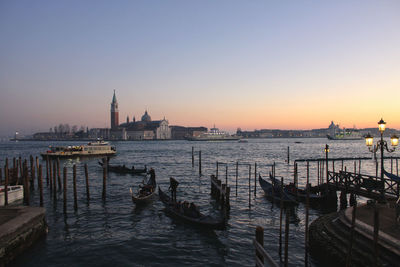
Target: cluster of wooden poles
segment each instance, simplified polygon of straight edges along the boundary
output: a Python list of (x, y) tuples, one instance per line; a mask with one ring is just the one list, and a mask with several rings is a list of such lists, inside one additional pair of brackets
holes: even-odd
[(211, 195), (221, 206), (222, 211), (225, 219), (227, 218), (229, 210), (230, 210), (230, 187), (226, 184), (222, 184), (221, 180), (217, 179), (217, 177), (213, 175), (211, 175)]
[[(40, 206), (43, 207), (43, 181), (42, 164), (40, 164), (37, 156), (35, 160), (31, 155), (30, 157), (30, 170), (28, 167), (27, 160), (13, 158), (13, 164), (10, 168), (8, 158), (5, 159), (4, 174), (5, 178), (3, 183), (1, 167), (0, 170), (0, 181), (4, 186), (4, 191), (5, 205), (8, 205), (8, 187), (11, 184), (22, 184), (24, 189), (24, 204), (30, 205), (30, 189), (35, 190), (35, 182), (36, 178), (40, 194)], [(59, 191), (63, 190), (63, 201), (64, 213), (67, 209), (67, 167), (63, 167), (63, 183), (61, 180), (61, 171), (59, 158), (51, 159), (47, 157), (46, 160), (46, 184), (49, 188), (51, 196), (52, 194), (55, 201), (57, 197), (57, 186)], [(77, 168), (75, 163), (72, 168), (73, 180), (74, 211), (78, 209), (77, 192), (76, 181), (77, 183)], [(86, 185), (86, 192), (87, 200), (90, 201), (90, 195), (88, 169), (87, 164), (84, 164), (84, 169)], [(104, 201), (106, 198), (106, 186), (107, 170), (106, 168), (107, 164), (103, 164), (103, 184), (102, 197)], [(105, 162), (106, 158), (102, 160)]]

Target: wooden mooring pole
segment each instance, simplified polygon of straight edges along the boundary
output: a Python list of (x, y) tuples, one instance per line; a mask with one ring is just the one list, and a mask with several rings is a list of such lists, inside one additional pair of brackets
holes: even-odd
[(30, 204), (30, 195), (29, 184), (28, 169), (26, 161), (24, 163), (24, 186), (25, 190), (24, 192), (25, 204), (29, 206)]
[(199, 152), (199, 175), (201, 176), (202, 175), (202, 171), (201, 158), (201, 149)]
[[(107, 173), (106, 164), (103, 164), (103, 186), (102, 197), (104, 201), (106, 198), (106, 181)], [(103, 162), (105, 163), (106, 161), (104, 160)]]
[(225, 176), (226, 180), (225, 178), (226, 182), (227, 183), (225, 183), (227, 187), (228, 185), (228, 164), (226, 164), (226, 178)]
[(76, 211), (78, 209), (77, 196), (76, 179), (76, 166), (74, 163), (73, 168), (73, 186), (74, 202), (74, 210)]
[(287, 150), (287, 163), (289, 166), (290, 162), (290, 149), (288, 145)]
[(191, 159), (192, 157), (192, 168), (194, 168), (194, 148), (192, 145), (192, 152), (191, 157), (192, 155)]
[(85, 162), (84, 169), (85, 174), (86, 186), (86, 191), (87, 199), (89, 202), (90, 198), (89, 185), (88, 170), (88, 167), (86, 163)]
[(38, 183), (40, 194), (40, 207), (43, 207), (43, 184), (42, 169), (42, 165), (39, 165), (39, 175), (38, 173), (39, 179)]
[(238, 168), (239, 164), (237, 160), (236, 165), (236, 197), (238, 193)]
[(61, 173), (60, 166), (60, 160), (61, 159), (57, 158), (57, 170), (58, 186), (58, 190), (61, 190), (61, 176), (60, 171)]
[(249, 176), (248, 180), (249, 194), (249, 210), (251, 207), (251, 166), (249, 163)]
[(52, 165), (52, 161), (47, 158), (48, 164), (49, 162), (48, 167), (48, 175), (47, 184), (50, 185), (50, 192), (52, 192), (53, 188), (53, 178)]
[(48, 187), (49, 184), (49, 159), (47, 155), (46, 157), (46, 183)]
[(65, 214), (67, 210), (67, 169), (65, 166), (63, 169), (63, 210)]
[(31, 183), (30, 186), (33, 191), (34, 189), (35, 173), (35, 169), (34, 160), (32, 156), (30, 156), (30, 179)]
[(257, 183), (256, 178), (257, 180), (257, 163), (255, 163), (254, 166), (255, 170), (254, 171), (254, 195), (256, 198), (256, 193)]
[(6, 160), (4, 170), (5, 179), (4, 186), (4, 205), (7, 206), (8, 204), (8, 191), (9, 175), (8, 162), (8, 158), (6, 158)]
[(55, 201), (56, 199), (57, 183), (57, 163), (54, 159), (53, 164), (53, 195), (54, 193), (53, 197)]

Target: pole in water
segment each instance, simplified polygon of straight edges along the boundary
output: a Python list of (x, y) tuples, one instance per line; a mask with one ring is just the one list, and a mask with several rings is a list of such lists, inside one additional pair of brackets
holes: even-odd
[(4, 191), (4, 206), (7, 206), (8, 204), (8, 185), (9, 181), (8, 158), (6, 158), (6, 161), (4, 171), (5, 176)]
[(38, 183), (40, 194), (40, 206), (43, 207), (43, 184), (42, 169), (42, 165), (39, 165), (39, 173), (38, 175), (39, 179)]
[(85, 173), (86, 185), (86, 191), (87, 199), (89, 202), (90, 198), (89, 185), (88, 170), (87, 164), (85, 162), (84, 169)]
[(236, 163), (236, 197), (238, 193), (237, 188), (238, 190), (238, 160)]
[(249, 179), (248, 183), (249, 187), (249, 210), (251, 207), (251, 166), (249, 163), (249, 176), (248, 180)]
[(77, 196), (76, 179), (76, 166), (74, 163), (73, 168), (73, 185), (74, 201), (74, 210), (77, 210), (78, 208), (77, 200)]
[(288, 145), (287, 150), (287, 164), (290, 164), (290, 149)]
[(192, 169), (194, 166), (194, 148), (192, 145)]
[[(102, 197), (104, 201), (106, 198), (106, 179), (107, 173), (106, 164), (103, 164), (103, 186)], [(104, 162), (106, 162), (105, 159)]]
[(254, 196), (256, 196), (256, 189), (257, 183), (256, 185), (256, 180), (257, 176), (256, 178), (257, 174), (257, 163), (255, 163), (254, 168), (255, 166), (254, 175)]
[(63, 209), (64, 213), (66, 213), (67, 207), (67, 169), (65, 166), (63, 169)]
[(228, 185), (228, 164), (226, 164), (226, 183), (225, 183), (227, 187)]
[(201, 149), (199, 152), (199, 175), (201, 176), (202, 175), (202, 171), (201, 158)]
[(57, 173), (58, 177), (57, 175), (58, 179), (58, 189), (61, 190), (61, 176), (60, 171), (61, 173), (60, 166), (60, 161), (58, 157), (57, 160)]

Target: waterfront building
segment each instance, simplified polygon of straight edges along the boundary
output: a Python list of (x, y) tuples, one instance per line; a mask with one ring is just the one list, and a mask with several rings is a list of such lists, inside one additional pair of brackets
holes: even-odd
[(119, 128), (126, 131), (126, 135), (122, 140), (164, 140), (171, 139), (171, 130), (169, 126), (169, 122), (164, 117), (162, 120), (152, 121), (151, 117), (146, 109), (144, 114), (141, 118), (141, 121), (137, 121), (133, 120), (132, 122), (127, 122), (119, 125)]
[(111, 104), (111, 111), (110, 109), (111, 117), (111, 129), (115, 130), (116, 129), (118, 128), (119, 122), (119, 115), (118, 104), (115, 93), (115, 89), (114, 91), (113, 98)]
[(192, 127), (174, 126), (170, 126), (171, 130), (171, 138), (174, 139), (180, 140), (192, 137), (196, 137), (203, 133), (206, 133), (208, 130), (208, 128), (204, 127)]

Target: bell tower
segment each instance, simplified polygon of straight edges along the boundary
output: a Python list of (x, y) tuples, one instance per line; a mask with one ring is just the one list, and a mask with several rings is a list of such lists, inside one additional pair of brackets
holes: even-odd
[(119, 122), (119, 117), (118, 104), (116, 99), (115, 90), (114, 88), (113, 100), (112, 98), (111, 109), (111, 129), (115, 129), (118, 128)]

